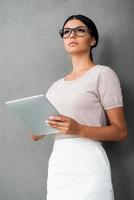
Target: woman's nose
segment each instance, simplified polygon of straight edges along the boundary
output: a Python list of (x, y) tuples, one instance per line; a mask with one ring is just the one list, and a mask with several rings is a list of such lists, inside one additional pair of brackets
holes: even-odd
[(76, 37), (74, 30), (73, 30), (70, 35), (70, 39), (72, 36), (73, 38)]

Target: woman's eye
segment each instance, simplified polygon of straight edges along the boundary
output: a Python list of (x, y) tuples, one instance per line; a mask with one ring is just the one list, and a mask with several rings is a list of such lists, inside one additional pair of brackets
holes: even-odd
[(64, 30), (63, 33), (65, 34), (67, 34), (71, 31), (68, 30)]
[(79, 28), (78, 31), (78, 32), (82, 32), (83, 33), (87, 31), (84, 29)]

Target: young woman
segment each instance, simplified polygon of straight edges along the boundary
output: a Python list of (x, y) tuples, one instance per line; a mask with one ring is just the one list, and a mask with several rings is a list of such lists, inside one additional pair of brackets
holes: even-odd
[[(94, 63), (92, 56), (92, 48), (96, 47), (99, 39), (97, 28), (93, 21), (84, 15), (72, 15), (65, 21), (59, 35), (62, 37), (65, 49), (70, 56), (72, 61), (72, 71), (64, 77), (54, 82), (48, 90), (46, 96), (62, 115), (58, 116), (51, 116), (47, 123), (48, 125), (60, 130), (55, 135), (53, 150), (49, 160), (47, 187), (47, 200), (114, 200), (112, 181), (111, 178), (111, 171), (109, 161), (105, 151), (101, 143), (103, 141), (119, 141), (124, 140), (127, 136), (127, 130), (123, 107), (123, 99), (119, 79), (117, 75), (110, 67)], [(43, 136), (32, 136), (35, 141), (44, 137)]]

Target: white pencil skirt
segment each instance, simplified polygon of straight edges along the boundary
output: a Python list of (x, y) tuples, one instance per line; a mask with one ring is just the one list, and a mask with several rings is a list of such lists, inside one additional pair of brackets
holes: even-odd
[(47, 192), (47, 200), (114, 200), (113, 190), (111, 178), (111, 171), (109, 161), (104, 149), (100, 143), (89, 139), (80, 137), (81, 138), (75, 138), (57, 139), (54, 141), (53, 150), (50, 157), (48, 164)]

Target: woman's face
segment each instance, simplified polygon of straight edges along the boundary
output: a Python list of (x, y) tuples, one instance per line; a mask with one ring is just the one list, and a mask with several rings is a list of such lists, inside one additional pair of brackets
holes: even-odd
[[(72, 31), (72, 32), (68, 38), (63, 38), (64, 45), (65, 49), (68, 53), (73, 54), (88, 53), (92, 45), (93, 46), (95, 43), (95, 38), (90, 35), (90, 33), (86, 32), (84, 36), (83, 37), (79, 37), (74, 34), (74, 31)], [(79, 26), (83, 26), (86, 27), (86, 25), (84, 23), (77, 19), (74, 19), (70, 20), (65, 24), (64, 29), (67, 28), (75, 28)], [(72, 44), (70, 43), (73, 42)]]

